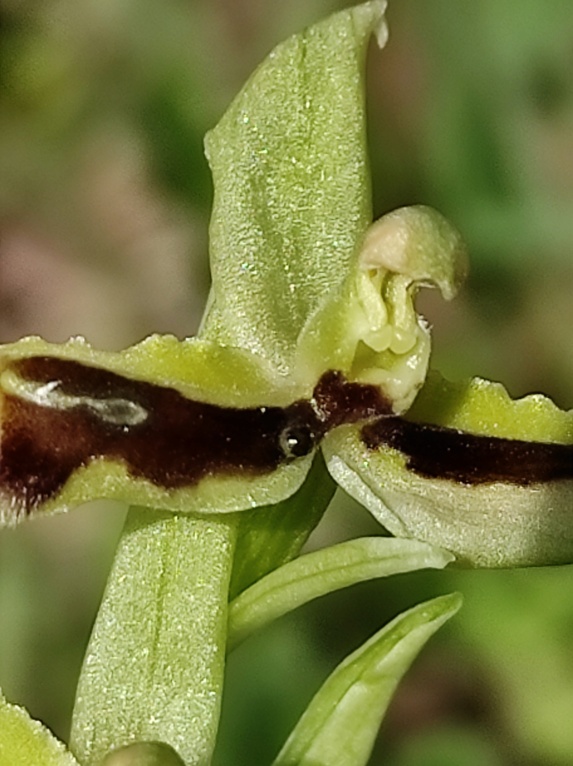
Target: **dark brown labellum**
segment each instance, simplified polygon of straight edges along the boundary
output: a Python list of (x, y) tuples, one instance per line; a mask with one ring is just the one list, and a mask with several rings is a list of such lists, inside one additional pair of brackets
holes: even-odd
[(144, 478), (166, 490), (192, 486), (206, 477), (220, 475), (261, 475), (275, 470), (280, 464), (310, 454), (328, 430), (340, 424), (391, 412), (390, 406), (375, 387), (348, 382), (341, 373), (328, 372), (319, 380), (311, 400), (300, 400), (287, 407), (265, 406), (244, 409), (220, 406), (187, 398), (174, 389), (128, 378), (106, 370), (55, 357), (29, 357), (13, 362), (8, 368), (22, 383), (27, 394), (4, 393), (2, 397), (0, 459), (0, 489), (14, 507), (29, 512), (59, 493), (72, 474), (95, 459), (103, 457), (123, 463), (131, 476)]

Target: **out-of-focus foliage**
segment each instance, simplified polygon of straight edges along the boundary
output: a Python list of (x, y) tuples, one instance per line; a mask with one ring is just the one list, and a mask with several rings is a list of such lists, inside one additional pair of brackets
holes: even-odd
[[(207, 290), (207, 227), (212, 185), (202, 151), (202, 134), (215, 124), (246, 77), (273, 45), (294, 31), (349, 3), (321, 0), (285, 0), (277, 4), (251, 0), (0, 0), (0, 342), (38, 331), (54, 342), (82, 332), (96, 345), (118, 349), (153, 331), (194, 332)], [(573, 44), (573, 5), (565, 0), (457, 0), (395, 0), (388, 11), (391, 39), (383, 53), (373, 49), (369, 69), (370, 138), (376, 215), (403, 204), (422, 203), (436, 207), (462, 230), (471, 252), (472, 274), (464, 294), (449, 305), (422, 295), (420, 303), (434, 324), (435, 364), (452, 377), (477, 374), (506, 381), (513, 395), (543, 389), (564, 406), (573, 405), (573, 353), (569, 334), (573, 321)], [(454, 589), (464, 592), (465, 607), (423, 654), (392, 705), (372, 762), (396, 766), (488, 763), (496, 766), (570, 764), (573, 757), (573, 672), (570, 659), (573, 640), (572, 569), (513, 572), (418, 573), (364, 585), (302, 609), (242, 646), (229, 663), (230, 686), (219, 761), (238, 765), (270, 761), (318, 685), (341, 658), (395, 614), (425, 598)], [(111, 557), (120, 511), (100, 506), (0, 535), (0, 680), (8, 698), (26, 706), (64, 738), (81, 657)], [(378, 531), (371, 520), (343, 499), (316, 533), (316, 544)]]

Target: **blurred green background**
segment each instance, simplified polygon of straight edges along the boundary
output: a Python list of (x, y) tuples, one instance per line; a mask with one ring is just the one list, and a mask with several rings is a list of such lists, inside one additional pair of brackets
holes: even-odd
[[(196, 329), (208, 287), (207, 228), (212, 189), (201, 140), (260, 59), (285, 36), (349, 3), (319, 0), (0, 0), (0, 343), (36, 332), (55, 342), (80, 333), (101, 348), (121, 348), (154, 331), (190, 334)], [(565, 407), (573, 405), (573, 352), (569, 338), (573, 319), (573, 4), (568, 0), (395, 0), (388, 13), (392, 36), (384, 53), (372, 49), (369, 61), (370, 138), (376, 215), (402, 204), (421, 202), (437, 207), (462, 230), (472, 253), (472, 274), (463, 295), (451, 305), (428, 293), (418, 303), (434, 325), (434, 363), (450, 378), (474, 374), (503, 380), (515, 396), (543, 389)], [(396, 613), (426, 597), (456, 589), (465, 593), (465, 608), (429, 645), (397, 694), (371, 762), (388, 766), (559, 766), (573, 763), (573, 572), (571, 567), (536, 571), (421, 573), (363, 585), (304, 608), (241, 647), (231, 659), (218, 764), (248, 766), (268, 763), (318, 685), (339, 660)], [(42, 520), (0, 534), (0, 681), (8, 698), (23, 704), (66, 739), (75, 681), (122, 521), (120, 505), (93, 504), (65, 517)], [(378, 530), (366, 513), (341, 496), (313, 537), (315, 546)]]

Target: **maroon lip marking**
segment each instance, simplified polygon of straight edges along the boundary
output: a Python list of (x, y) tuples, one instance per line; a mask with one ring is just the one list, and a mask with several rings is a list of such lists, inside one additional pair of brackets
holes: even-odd
[(101, 456), (122, 462), (133, 477), (142, 477), (163, 488), (172, 489), (195, 485), (207, 475), (261, 475), (275, 470), (280, 464), (311, 453), (326, 432), (337, 425), (391, 412), (390, 405), (375, 387), (348, 382), (340, 372), (327, 372), (319, 379), (312, 400), (299, 400), (286, 407), (231, 408), (190, 400), (173, 389), (131, 379), (106, 370), (55, 357), (30, 357), (14, 362), (10, 367), (22, 380), (48, 387), (44, 403), (5, 392), (0, 419), (2, 426), (0, 448), (0, 489), (26, 514), (59, 493), (74, 471)]
[(398, 417), (378, 418), (364, 425), (361, 430), (361, 438), (368, 449), (375, 450), (385, 445), (398, 450), (407, 457), (407, 468), (422, 476), (435, 479), (446, 479), (465, 484), (472, 485), (502, 482), (525, 486), (537, 483), (573, 478), (573, 445), (535, 442), (477, 435), (437, 426), (411, 422)]
[(322, 435), (336, 426), (352, 423), (378, 416), (388, 416), (393, 414), (392, 406), (389, 400), (384, 397), (376, 386), (354, 382), (347, 381), (341, 372), (332, 370), (324, 373), (319, 380), (313, 392), (313, 401), (323, 426)]

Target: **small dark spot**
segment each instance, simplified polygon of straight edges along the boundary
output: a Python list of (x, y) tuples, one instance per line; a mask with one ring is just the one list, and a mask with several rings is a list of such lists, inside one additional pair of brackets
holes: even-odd
[(280, 445), (286, 458), (292, 459), (308, 455), (314, 448), (316, 444), (316, 440), (312, 429), (308, 424), (300, 423), (298, 424), (294, 423), (286, 427), (282, 432), (280, 436)]

